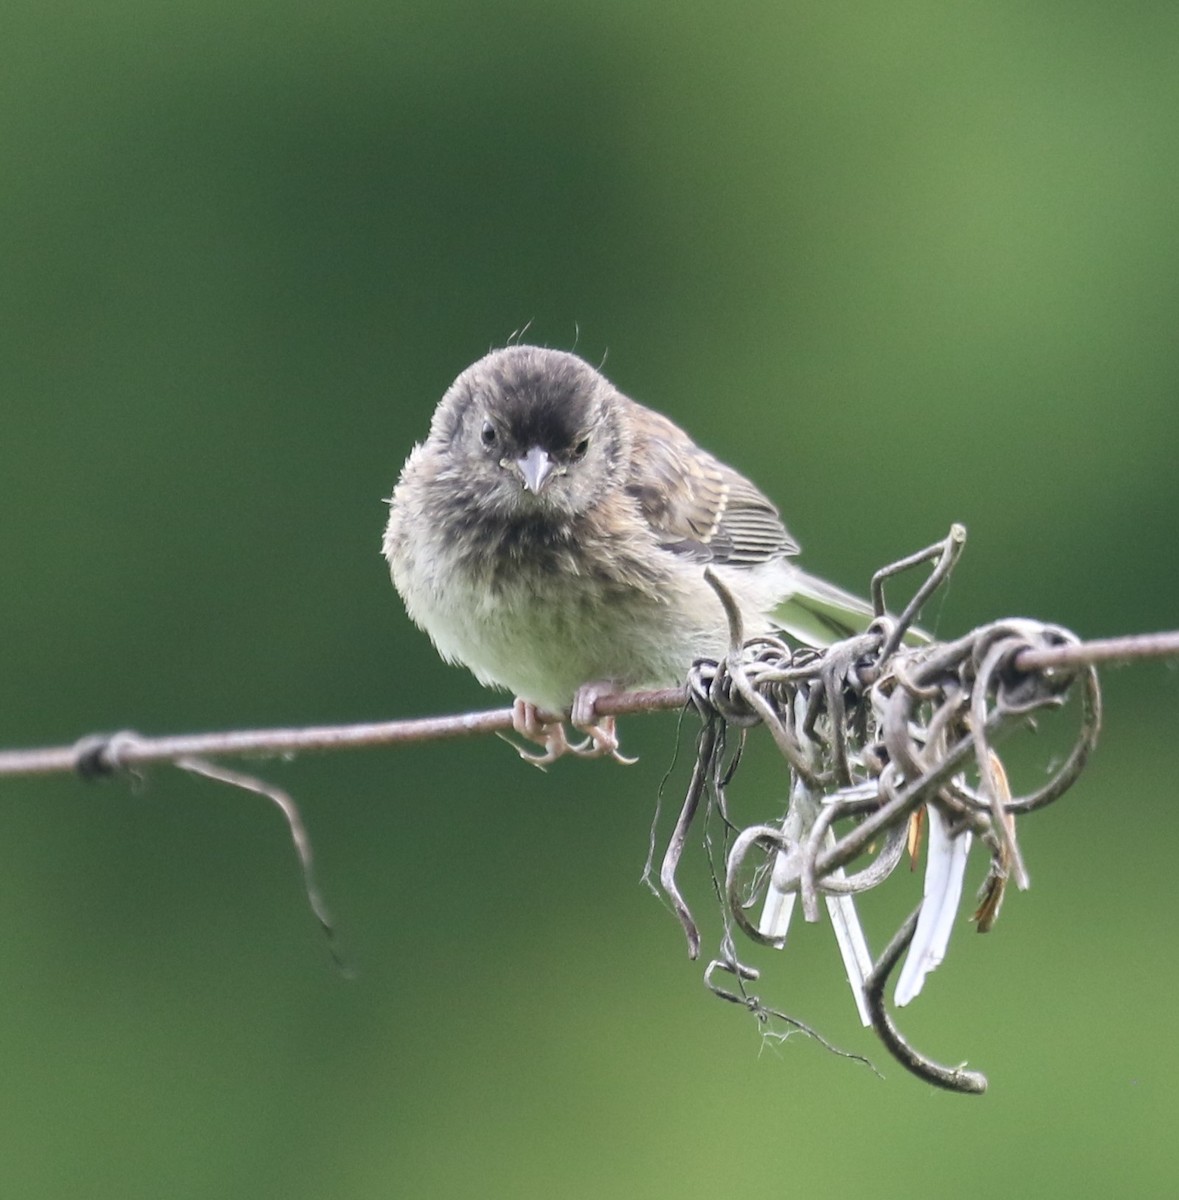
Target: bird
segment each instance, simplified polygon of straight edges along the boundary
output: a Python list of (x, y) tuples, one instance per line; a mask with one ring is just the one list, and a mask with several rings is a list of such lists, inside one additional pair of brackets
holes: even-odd
[[(863, 600), (801, 569), (793, 560), (800, 550), (773, 502), (750, 480), (706, 451), (668, 417), (628, 397), (587, 361), (571, 352), (517, 343), (492, 351), (459, 373), (436, 406), (426, 439), (412, 448), (391, 496), (382, 550), (409, 617), (428, 634), (444, 661), (466, 666), (482, 684), (514, 693), (513, 727), (544, 753), (522, 755), (542, 767), (567, 751), (627, 760), (620, 754), (613, 719), (593, 712), (597, 698), (610, 692), (681, 685), (695, 659), (725, 657), (731, 632), (722, 601), (704, 574), (709, 570), (737, 602), (747, 636), (782, 633), (818, 647), (866, 629), (875, 613)], [(563, 733), (565, 717), (588, 740), (571, 745)]]

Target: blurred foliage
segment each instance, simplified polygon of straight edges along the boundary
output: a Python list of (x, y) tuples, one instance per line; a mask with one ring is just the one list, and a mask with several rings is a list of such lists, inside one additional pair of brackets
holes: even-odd
[[(7, 0), (0, 36), (0, 741), (30, 746), (126, 726), (149, 732), (370, 718), (479, 707), (491, 699), (466, 675), (444, 667), (403, 615), (378, 557), (383, 497), (449, 379), (515, 330), (599, 360), (623, 390), (667, 412), (778, 497), (813, 569), (860, 588), (875, 567), (966, 522), (973, 538), (936, 623), (947, 634), (999, 615), (1030, 613), (1094, 635), (1174, 626), (1179, 282), (1178, 11), (1173, 3), (666, 3), (453, 3)], [(1034, 890), (1010, 898), (995, 934), (979, 940), (963, 925), (946, 964), (902, 1022), (923, 1048), (988, 1070), (993, 1090), (979, 1101), (932, 1093), (894, 1068), (855, 1023), (828, 929), (801, 929), (787, 954), (765, 958), (764, 995), (883, 1065), (885, 1082), (800, 1040), (761, 1050), (752, 1020), (706, 997), (672, 918), (638, 886), (655, 798), (677, 734), (670, 716), (625, 724), (639, 767), (566, 763), (542, 777), (496, 742), (336, 756), (260, 768), (302, 799), (356, 980), (334, 975), (303, 902), (281, 819), (263, 803), (160, 770), (138, 786), (40, 780), (5, 783), (1, 848), (0, 1195), (27, 1197), (705, 1196), (871, 1188), (878, 1196), (1163, 1195), (1176, 1176), (1169, 845), (1179, 696), (1174, 669), (1155, 665), (1108, 675), (1109, 724), (1096, 761), (1073, 795), (1023, 827)], [(752, 805), (782, 786), (769, 754), (742, 779)]]

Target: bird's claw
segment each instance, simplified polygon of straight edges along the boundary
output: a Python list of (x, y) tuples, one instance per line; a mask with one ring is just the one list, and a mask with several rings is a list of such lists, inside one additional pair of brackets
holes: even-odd
[(514, 731), (528, 741), (543, 748), (543, 753), (532, 753), (508, 739), (523, 760), (543, 770), (550, 764), (574, 749), (567, 740), (562, 721), (542, 720), (535, 705), (517, 697), (513, 705), (512, 723)]
[(604, 716), (589, 724), (574, 726), (588, 735), (585, 740), (575, 746), (570, 744), (569, 750), (580, 757), (588, 758), (609, 757), (624, 765), (632, 765), (638, 762), (637, 757), (628, 757), (620, 753), (615, 719), (613, 716)]
[(596, 703), (603, 690), (601, 685), (588, 684), (578, 689), (573, 701), (570, 723), (576, 729), (589, 735), (577, 752), (584, 757), (602, 757), (607, 756), (624, 765), (632, 765), (639, 760), (620, 754), (615, 718), (611, 715), (599, 716), (596, 712)]

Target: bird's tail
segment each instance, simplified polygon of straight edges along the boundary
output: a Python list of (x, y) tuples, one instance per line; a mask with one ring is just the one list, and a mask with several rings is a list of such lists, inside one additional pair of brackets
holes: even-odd
[[(825, 647), (837, 641), (865, 632), (874, 618), (874, 609), (867, 602), (816, 576), (797, 570), (793, 580), (794, 590), (775, 610), (773, 616), (782, 630), (799, 641), (814, 647)], [(921, 644), (929, 641), (929, 635), (914, 626), (905, 636), (906, 644)]]

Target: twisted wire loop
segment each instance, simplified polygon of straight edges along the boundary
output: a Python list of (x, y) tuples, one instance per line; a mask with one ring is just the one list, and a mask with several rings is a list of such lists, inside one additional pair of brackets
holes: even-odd
[[(691, 957), (699, 955), (700, 933), (675, 878), (693, 821), (703, 806), (720, 812), (725, 841), (714, 880), (725, 930), (719, 955), (706, 970), (706, 980), (717, 994), (764, 1014), (771, 1012), (745, 990), (759, 972), (738, 960), (733, 936), (736, 929), (757, 943), (781, 949), (796, 900), (808, 921), (818, 920), (823, 903), (831, 916), (859, 1011), (902, 1065), (936, 1086), (974, 1094), (986, 1089), (985, 1075), (936, 1063), (908, 1044), (886, 1009), (882, 993), (893, 969), (908, 949), (894, 998), (903, 1005), (917, 994), (926, 973), (941, 961), (960, 897), (967, 853), (977, 839), (992, 860), (975, 919), (981, 932), (993, 926), (1008, 878), (1022, 889), (1029, 883), (1016, 835), (1015, 817), (1051, 804), (1077, 780), (1095, 744), (1101, 722), (1101, 696), (1094, 666), (1027, 668), (1020, 657), (1079, 642), (1061, 626), (1025, 619), (997, 620), (951, 642), (934, 642), (913, 625), (921, 605), (948, 576), (964, 545), (964, 531), (956, 525), (944, 540), (877, 573), (872, 588), (877, 617), (867, 631), (822, 650), (795, 648), (771, 636), (743, 641), (735, 605), (718, 579), (709, 577), (730, 614), (732, 648), (724, 660), (697, 660), (688, 679), (689, 696), (702, 721), (691, 784), (661, 865), (660, 881), (687, 936)], [(787, 764), (790, 800), (784, 816), (742, 827), (732, 823), (727, 796), (741, 756), (726, 754), (726, 744), (756, 725), (765, 725)], [(1079, 693), (1080, 723), (1069, 752), (1034, 792), (1013, 795), (994, 742), (1044, 710), (1059, 708)], [(882, 884), (916, 844), (922, 821), (929, 825), (929, 846), (923, 903), (901, 927), (879, 959), (872, 959), (855, 913), (854, 897)], [(932, 562), (930, 574), (898, 619), (884, 610), (884, 582), (902, 570)], [(734, 979), (737, 994), (710, 982), (719, 970)]]

